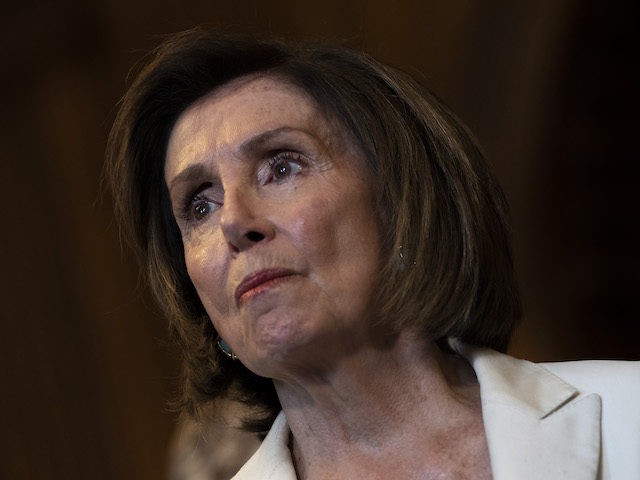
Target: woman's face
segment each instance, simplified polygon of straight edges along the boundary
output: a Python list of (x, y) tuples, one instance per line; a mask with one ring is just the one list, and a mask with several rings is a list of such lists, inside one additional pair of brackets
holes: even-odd
[(184, 246), (187, 271), (215, 327), (243, 363), (255, 373), (274, 378), (286, 374), (286, 365), (312, 366), (347, 351), (366, 339), (373, 322), (369, 310), (380, 261), (380, 237), (363, 153), (336, 126), (325, 119), (309, 96), (296, 87), (275, 77), (255, 75), (234, 80), (190, 107), (180, 116), (170, 136), (165, 167), (165, 177)]

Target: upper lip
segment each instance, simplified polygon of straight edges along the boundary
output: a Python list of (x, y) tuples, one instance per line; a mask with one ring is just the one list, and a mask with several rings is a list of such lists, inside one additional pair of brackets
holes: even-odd
[(235, 291), (235, 296), (236, 304), (238, 304), (242, 295), (248, 291), (264, 283), (277, 278), (293, 275), (296, 272), (283, 268), (272, 268), (257, 271), (247, 275), (243, 279), (237, 287)]

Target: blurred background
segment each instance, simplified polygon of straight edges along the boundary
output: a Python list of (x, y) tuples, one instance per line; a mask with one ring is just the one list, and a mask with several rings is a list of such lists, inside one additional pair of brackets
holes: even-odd
[(166, 324), (139, 279), (132, 257), (119, 246), (108, 194), (100, 192), (100, 175), (106, 139), (118, 100), (126, 90), (128, 72), (161, 35), (205, 23), (233, 31), (268, 33), (293, 39), (332, 39), (363, 49), (419, 78), (443, 98), (479, 137), (506, 192), (512, 208), (519, 279), (526, 311), (510, 352), (538, 361), (590, 358), (640, 359), (640, 272), (637, 170), (639, 147), (638, 3), (592, 1), (398, 0), (327, 0), (313, 3), (287, 0), (192, 0), (156, 2), (136, 0), (27, 0), (2, 6), (0, 150), (2, 154), (0, 200), (2, 214), (0, 346), (0, 479), (165, 479), (166, 453), (177, 418), (166, 406), (177, 385), (177, 355), (167, 343)]

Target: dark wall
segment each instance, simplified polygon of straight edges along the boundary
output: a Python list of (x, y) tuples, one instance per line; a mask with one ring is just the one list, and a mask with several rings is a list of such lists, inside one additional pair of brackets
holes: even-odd
[(166, 341), (166, 325), (138, 280), (131, 257), (120, 249), (107, 195), (100, 194), (100, 172), (105, 142), (117, 101), (126, 88), (127, 72), (156, 41), (156, 35), (207, 23), (238, 31), (269, 32), (293, 38), (342, 39), (418, 76), (444, 98), (481, 139), (512, 204), (519, 277), (524, 297), (525, 319), (513, 342), (512, 353), (538, 360), (596, 357), (640, 359), (638, 315), (639, 272), (636, 167), (639, 158), (638, 131), (637, 8), (614, 2), (409, 1), (331, 0), (308, 5), (298, 1), (211, 1), (153, 2), (113, 0), (30, 2), (2, 9), (0, 150), (2, 154), (1, 220), (2, 284), (0, 395), (0, 479), (156, 479), (165, 476), (165, 452), (175, 419), (165, 405), (176, 385), (177, 359)]

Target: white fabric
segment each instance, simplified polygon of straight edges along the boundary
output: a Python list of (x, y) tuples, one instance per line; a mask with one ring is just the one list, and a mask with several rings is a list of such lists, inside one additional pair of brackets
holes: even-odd
[(274, 422), (268, 434), (258, 449), (248, 461), (233, 478), (232, 480), (297, 480), (293, 464), (288, 446), (290, 431), (283, 411), (281, 411)]
[[(480, 384), (483, 416), (494, 480), (640, 480), (640, 362), (589, 361), (537, 364), (511, 357), (491, 350), (471, 347), (452, 340), (451, 347), (468, 359), (475, 371)], [(288, 446), (290, 431), (282, 411), (258, 450), (232, 480), (297, 480)]]

